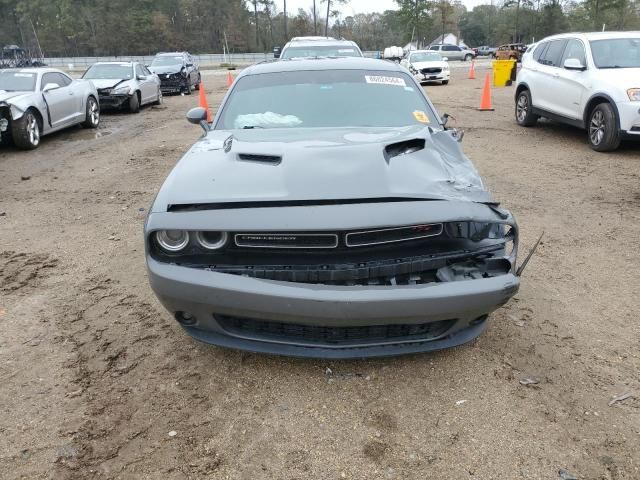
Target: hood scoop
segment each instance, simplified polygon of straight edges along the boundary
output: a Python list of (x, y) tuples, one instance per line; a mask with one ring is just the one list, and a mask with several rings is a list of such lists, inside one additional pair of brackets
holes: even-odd
[(276, 165), (280, 164), (282, 160), (282, 156), (273, 155), (251, 154), (243, 153), (239, 153), (237, 156), (239, 160), (246, 161), (262, 163), (267, 164)]
[(403, 141), (387, 145), (384, 149), (384, 156), (388, 164), (391, 158), (416, 152), (425, 148), (425, 139), (421, 138), (417, 138), (415, 139), (403, 140)]

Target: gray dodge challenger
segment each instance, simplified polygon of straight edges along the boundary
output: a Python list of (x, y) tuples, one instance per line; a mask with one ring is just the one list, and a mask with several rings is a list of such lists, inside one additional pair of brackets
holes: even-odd
[(518, 231), (514, 217), (494, 201), (460, 146), (461, 132), (448, 128), (418, 83), (399, 64), (364, 58), (314, 58), (257, 64), (243, 71), (225, 97), (212, 123), (207, 125), (205, 109), (190, 110), (188, 120), (200, 124), (206, 132), (179, 161), (159, 191), (145, 222), (146, 259), (151, 287), (166, 308), (190, 336), (207, 343), (251, 351), (305, 357), (338, 358), (384, 356), (436, 350), (470, 342), (486, 328), (488, 315), (511, 298), (520, 287), (516, 266)]

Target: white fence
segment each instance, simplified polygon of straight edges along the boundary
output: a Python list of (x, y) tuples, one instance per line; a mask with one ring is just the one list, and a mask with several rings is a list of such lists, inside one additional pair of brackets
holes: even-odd
[[(72, 64), (75, 67), (87, 67), (97, 62), (106, 61), (137, 61), (148, 65), (153, 60), (154, 56), (108, 56), (106, 57), (53, 57), (44, 59), (44, 63), (53, 67), (67, 67)], [(273, 59), (273, 53), (244, 53), (224, 55), (220, 54), (212, 54), (192, 55), (200, 65), (215, 65), (223, 63), (250, 64)], [(378, 58), (381, 52), (363, 52), (366, 57)]]

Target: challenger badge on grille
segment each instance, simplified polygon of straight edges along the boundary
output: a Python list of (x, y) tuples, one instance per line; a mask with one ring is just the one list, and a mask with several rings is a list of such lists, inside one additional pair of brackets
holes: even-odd
[(336, 248), (338, 245), (338, 237), (334, 234), (309, 234), (287, 233), (245, 233), (235, 235), (235, 241), (236, 245), (242, 247), (265, 248)]

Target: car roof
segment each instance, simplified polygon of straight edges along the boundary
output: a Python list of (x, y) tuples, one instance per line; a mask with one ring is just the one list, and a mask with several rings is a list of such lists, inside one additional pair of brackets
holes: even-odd
[(427, 53), (437, 55), (434, 51), (421, 49), (422, 50), (412, 50), (408, 51), (408, 54), (419, 53)]
[(316, 46), (327, 46), (338, 45), (353, 46), (357, 46), (356, 42), (349, 40), (342, 40), (329, 38), (319, 37), (315, 39), (309, 40), (299, 36), (300, 40), (292, 40), (284, 46), (286, 48), (293, 47)]
[(239, 76), (286, 72), (293, 71), (313, 71), (336, 70), (373, 70), (395, 72), (406, 72), (406, 70), (397, 63), (388, 61), (362, 57), (320, 57), (316, 58), (297, 58), (274, 61), (263, 62), (249, 67), (242, 71)]
[(21, 73), (38, 73), (42, 74), (47, 73), (62, 73), (67, 74), (59, 69), (50, 67), (26, 67), (24, 68), (14, 68), (0, 69), (0, 71), (9, 71)]
[(545, 41), (553, 39), (572, 38), (581, 38), (587, 40), (598, 40), (620, 38), (640, 38), (640, 31), (614, 31), (608, 32), (578, 32), (559, 34), (543, 38), (539, 41)]
[(102, 62), (97, 62), (92, 65), (120, 65), (131, 66), (136, 63), (140, 63), (139, 62), (129, 61), (106, 61)]
[(188, 53), (186, 52), (179, 52), (175, 51), (177, 52), (161, 52), (156, 54), (156, 56), (172, 56), (181, 55), (185, 55)]

